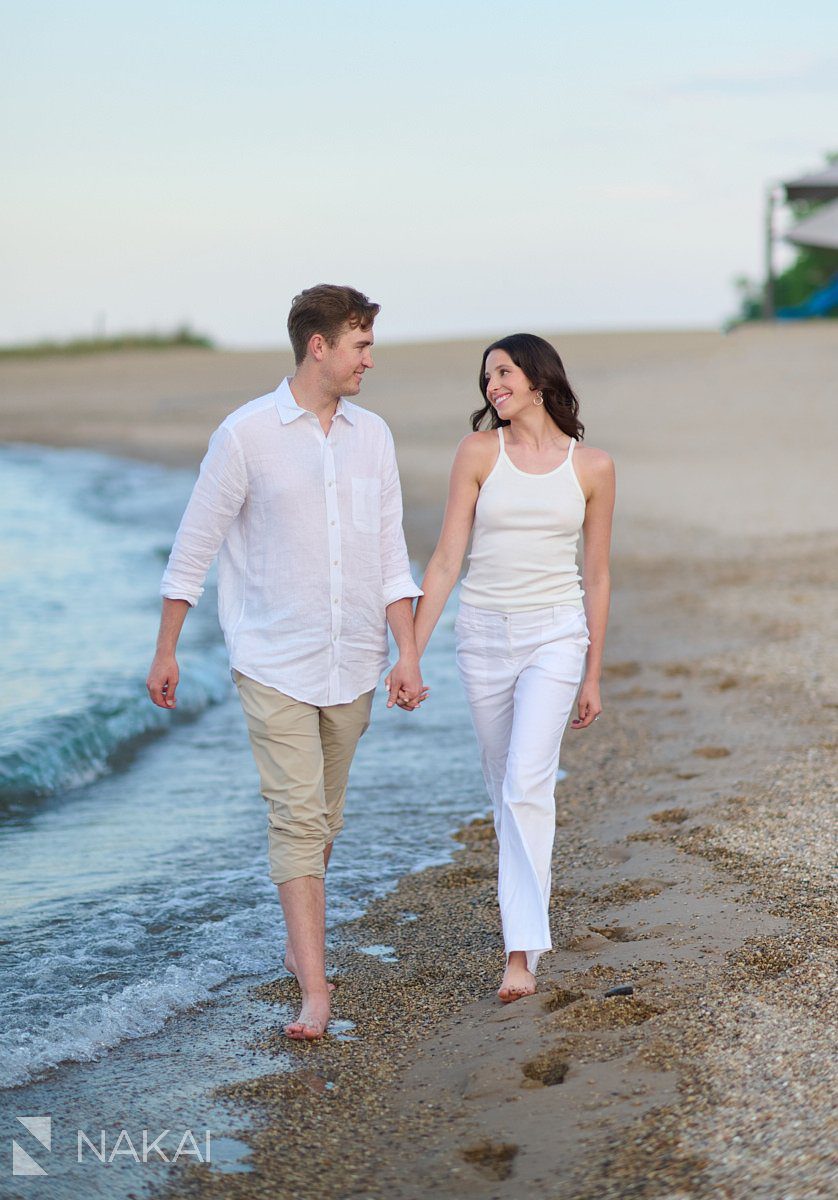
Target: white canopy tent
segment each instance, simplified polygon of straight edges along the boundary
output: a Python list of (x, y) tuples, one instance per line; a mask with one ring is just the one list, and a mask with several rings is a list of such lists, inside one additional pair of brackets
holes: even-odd
[(801, 200), (818, 201), (837, 201), (801, 221), (784, 237), (798, 245), (838, 248), (838, 162), (824, 169), (784, 182), (778, 187), (775, 183), (768, 187), (766, 196), (765, 239), (766, 270), (763, 313), (765, 318), (772, 319), (775, 312), (774, 303), (774, 211), (778, 203)]
[(834, 200), (799, 222), (785, 235), (787, 240), (801, 246), (834, 249), (838, 249), (838, 200)]
[(787, 201), (804, 200), (814, 200), (818, 201), (838, 198), (838, 164), (834, 164), (824, 170), (797, 178), (783, 184)]

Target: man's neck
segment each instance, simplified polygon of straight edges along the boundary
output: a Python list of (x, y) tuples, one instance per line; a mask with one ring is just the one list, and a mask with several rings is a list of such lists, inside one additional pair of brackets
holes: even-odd
[(335, 394), (319, 379), (302, 365), (288, 383), (295, 400), (300, 407), (314, 413), (323, 424), (329, 422), (335, 413), (340, 396)]

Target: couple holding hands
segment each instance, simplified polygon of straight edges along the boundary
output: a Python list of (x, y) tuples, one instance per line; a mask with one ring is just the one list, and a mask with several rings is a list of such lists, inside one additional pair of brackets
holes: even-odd
[[(239, 407), (214, 431), (161, 582), (163, 606), (156, 653), (146, 683), (153, 703), (174, 709), (178, 676), (175, 649), (188, 609), (199, 600), (210, 564), (217, 556), (219, 615), (267, 806), (270, 877), (278, 888), (287, 930), (285, 965), (299, 980), (303, 1007), (286, 1036), (307, 1041), (323, 1036), (330, 1016), (330, 988), (325, 975), (325, 875), (334, 839), (341, 829), (349, 769), (359, 739), (368, 727), (374, 690), (388, 659), (388, 624), (398, 648), (398, 660), (387, 676), (388, 705), (415, 711), (427, 697), (419, 662), (471, 547), (455, 628), (457, 661), (478, 742), (499, 848), (498, 891), (506, 958), (499, 996), (505, 1003), (534, 992), (538, 956), (551, 948), (548, 911), (555, 818), (554, 788), (561, 739), (578, 692), (574, 730), (588, 727), (601, 713), (599, 682), (609, 603), (609, 549), (614, 496), (614, 463), (604, 451), (582, 446), (578, 404), (556, 349), (541, 337), (516, 333), (487, 347), (477, 377), (482, 401), (456, 454), (441, 534), (419, 589), (412, 578), (403, 532), (401, 491), (392, 434), (381, 417), (351, 402), (372, 362), (373, 324), (380, 307), (353, 288), (318, 284), (295, 297), (287, 320), (296, 372), (271, 393)], [(582, 577), (575, 561), (580, 530), (585, 535)]]

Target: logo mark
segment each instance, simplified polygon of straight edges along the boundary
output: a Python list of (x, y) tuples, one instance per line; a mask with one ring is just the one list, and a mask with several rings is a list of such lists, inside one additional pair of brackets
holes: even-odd
[[(48, 1174), (18, 1142), (13, 1139), (13, 1176), (43, 1176)], [(51, 1116), (18, 1116), (17, 1119), (47, 1151), (51, 1151)]]

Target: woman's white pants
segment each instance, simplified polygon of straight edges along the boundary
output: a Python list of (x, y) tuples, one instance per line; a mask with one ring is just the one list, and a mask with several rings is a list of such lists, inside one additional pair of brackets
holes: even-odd
[(581, 681), (589, 639), (584, 610), (568, 604), (538, 610), (506, 613), (479, 609), (461, 602), (456, 620), (457, 662), (478, 740), (485, 783), (493, 805), (495, 829), (499, 846), (498, 893), (506, 954), (525, 950), (529, 970), (535, 973), (540, 953), (552, 948), (548, 912), (551, 884), (551, 863), (555, 826), (554, 791), (561, 739)]

